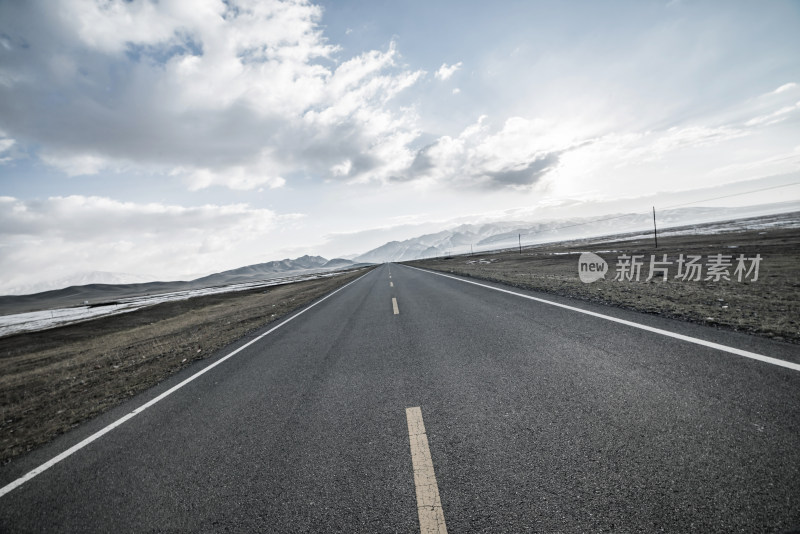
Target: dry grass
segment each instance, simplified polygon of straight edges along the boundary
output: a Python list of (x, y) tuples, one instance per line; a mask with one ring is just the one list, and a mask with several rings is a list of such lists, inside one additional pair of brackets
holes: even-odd
[(198, 297), (183, 301), (164, 303), (137, 311), (44, 331), (10, 336), (0, 339), (0, 460), (5, 461), (42, 443), (161, 381), (174, 372), (212, 354), (219, 349), (305, 305), (361, 275), (363, 270), (333, 277), (242, 292)]
[[(519, 287), (655, 314), (672, 317), (797, 343), (800, 339), (800, 232), (796, 229), (772, 229), (767, 232), (749, 231), (710, 235), (694, 235), (659, 238), (659, 248), (654, 250), (652, 240), (624, 241), (597, 243), (584, 241), (524, 248), (521, 254), (517, 251), (407, 262), (412, 265), (509, 284)], [(652, 254), (659, 260), (666, 253), (669, 261), (676, 262), (679, 254), (703, 255), (703, 262), (711, 255), (717, 254), (753, 256), (760, 253), (762, 259), (758, 281), (675, 281), (677, 266), (673, 265), (666, 283), (657, 277), (647, 283), (647, 270), (643, 271), (640, 281), (614, 281), (616, 260), (622, 253), (644, 255), (646, 267)], [(606, 278), (590, 284), (583, 284), (578, 277), (578, 256), (583, 251), (597, 252), (609, 263), (609, 273)]]

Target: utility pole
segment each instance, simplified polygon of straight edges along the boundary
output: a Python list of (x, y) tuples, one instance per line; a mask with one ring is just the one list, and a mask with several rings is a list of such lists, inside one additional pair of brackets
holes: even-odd
[(519, 246), (519, 252), (520, 256), (522, 254), (521, 247), (521, 234), (518, 234)]
[(472, 256), (474, 254), (473, 251), (473, 245), (471, 244), (470, 246), (471, 250), (470, 255)]
[(654, 235), (655, 247), (657, 250), (658, 245), (657, 244), (657, 234), (656, 219), (655, 208), (653, 205), (653, 213), (654, 231)]

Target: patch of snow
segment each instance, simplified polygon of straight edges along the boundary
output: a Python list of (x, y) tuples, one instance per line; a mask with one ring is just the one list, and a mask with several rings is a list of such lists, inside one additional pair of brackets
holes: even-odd
[(16, 333), (37, 331), (89, 320), (100, 317), (135, 311), (142, 308), (165, 302), (183, 300), (198, 296), (230, 292), (235, 292), (282, 284), (335, 276), (342, 272), (331, 272), (275, 278), (264, 281), (252, 282), (152, 295), (124, 298), (105, 305), (81, 306), (40, 311), (0, 316), (0, 337)]

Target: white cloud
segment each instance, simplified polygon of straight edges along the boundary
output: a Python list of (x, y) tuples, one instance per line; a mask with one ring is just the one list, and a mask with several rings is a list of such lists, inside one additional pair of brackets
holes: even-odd
[(436, 71), (435, 76), (436, 78), (444, 81), (448, 79), (458, 70), (462, 67), (462, 61), (457, 63), (449, 66), (445, 63)]
[(345, 176), (349, 175), (350, 171), (352, 168), (352, 161), (348, 159), (342, 162), (331, 167), (331, 173), (335, 176)]
[(785, 92), (792, 91), (798, 87), (798, 83), (791, 82), (783, 85), (782, 85), (775, 90), (774, 89), (773, 94), (780, 94)]
[(640, 159), (655, 159), (660, 158), (669, 153), (679, 149), (697, 149), (707, 146), (721, 143), (748, 135), (745, 131), (727, 126), (713, 128), (701, 126), (690, 126), (688, 127), (672, 127), (665, 131), (654, 135), (650, 133), (650, 142), (631, 151), (626, 157)]
[(568, 123), (558, 124), (551, 120), (514, 117), (508, 118), (497, 132), (491, 132), (486, 117), (482, 116), (476, 123), (465, 128), (458, 137), (442, 136), (433, 143), (418, 152), (409, 170), (412, 177), (434, 183), (467, 185), (471, 187), (529, 189), (558, 167), (561, 154), (581, 142), (581, 131)]
[[(394, 44), (384, 51), (372, 51), (338, 62), (339, 49), (326, 41), (318, 25), (322, 13), (319, 7), (300, 0), (223, 2), (219, 0), (160, 2), (96, 2), (88, 0), (66, 0), (54, 12), (44, 0), (0, 6), (0, 19), (26, 22), (2, 41), (11, 48), (7, 64), (0, 71), (0, 125), (17, 139), (24, 138), (41, 147), (41, 160), (71, 175), (111, 172), (134, 165), (181, 177), (192, 189), (219, 185), (237, 189), (281, 186), (286, 175), (300, 171), (323, 177), (344, 158), (353, 161), (351, 177), (361, 181), (385, 181), (398, 165), (386, 157), (409, 157), (397, 144), (418, 136), (414, 113), (392, 107), (392, 99), (417, 82), (423, 73), (397, 66)], [(24, 47), (24, 42), (36, 42), (37, 47)]]
[(795, 171), (800, 170), (800, 144), (791, 150), (783, 153), (756, 160), (750, 160), (723, 165), (709, 173), (713, 176), (717, 176), (729, 179), (731, 177), (738, 178), (742, 176), (755, 175), (777, 175), (791, 171)]
[(787, 120), (790, 114), (800, 110), (800, 101), (799, 101), (791, 105), (785, 106), (772, 112), (752, 118), (745, 123), (746, 126), (762, 126), (775, 124)]
[[(6, 22), (0, 41), (4, 61), (0, 69), (0, 122), (15, 150), (26, 150), (69, 175), (145, 170), (175, 177), (193, 190), (217, 186), (239, 189), (277, 188), (298, 175), (356, 183), (380, 183), (417, 180), (422, 184), (455, 184), (514, 189), (529, 188), (565, 169), (565, 158), (574, 162), (587, 145), (609, 146), (618, 166), (659, 160), (670, 154), (725, 144), (761, 127), (787, 121), (797, 109), (794, 81), (752, 100), (750, 107), (728, 106), (735, 119), (701, 116), (669, 92), (654, 100), (650, 85), (617, 85), (647, 64), (646, 80), (655, 80), (673, 54), (661, 54), (676, 42), (672, 32), (652, 33), (632, 54), (607, 64), (580, 49), (564, 48), (524, 70), (516, 60), (503, 63), (492, 49), (493, 67), (505, 86), (525, 89), (508, 108), (489, 106), (499, 122), (492, 128), (479, 122), (458, 134), (458, 127), (444, 131), (417, 116), (417, 107), (402, 107), (397, 96), (416, 85), (425, 72), (404, 65), (394, 43), (349, 57), (323, 36), (322, 9), (304, 0), (174, 0), (170, 2), (65, 0), (54, 7), (44, 0), (0, 3), (0, 20)], [(674, 110), (684, 110), (697, 122), (647, 130), (651, 124), (663, 124)], [(448, 81), (464, 65), (442, 63), (434, 77)], [(450, 98), (439, 114), (448, 116), (464, 99)], [(704, 68), (713, 55), (703, 56), (688, 70)], [(433, 141), (423, 150), (412, 149), (423, 135)], [(500, 91), (486, 95), (486, 101), (506, 102)], [(0, 137), (0, 161), (8, 161), (8, 148)], [(607, 123), (602, 127), (592, 124), (592, 116)], [(583, 81), (596, 78), (599, 85), (590, 87)], [(678, 76), (667, 85), (682, 83)]]
[(194, 191), (216, 185), (222, 185), (237, 190), (252, 190), (264, 185), (270, 188), (276, 188), (284, 186), (286, 182), (284, 178), (266, 173), (262, 170), (239, 166), (233, 166), (225, 169), (224, 174), (208, 168), (196, 168), (192, 169), (180, 168), (175, 169), (171, 172), (182, 176), (189, 189)]
[(16, 140), (7, 135), (3, 130), (0, 130), (0, 165), (8, 163), (15, 159), (18, 155), (16, 154), (18, 146)]
[(588, 160), (583, 165), (591, 165), (591, 160), (596, 161), (596, 168), (600, 169), (608, 166), (617, 169), (627, 166), (634, 166), (667, 161), (677, 153), (688, 152), (701, 153), (706, 150), (749, 135), (747, 131), (727, 126), (713, 128), (697, 126), (674, 127), (661, 131), (633, 132), (624, 134), (612, 133), (600, 136), (592, 139), (575, 151), (586, 155)]
[(270, 210), (253, 208), (245, 204), (186, 207), (168, 204), (123, 202), (103, 197), (69, 196), (49, 198), (43, 201), (24, 201), (9, 197), (0, 197), (0, 242), (3, 252), (0, 256), (0, 290), (67, 276), (77, 271), (102, 271), (134, 273), (156, 273), (163, 277), (190, 272), (198, 273), (216, 271), (271, 259), (259, 252), (268, 240), (274, 242), (281, 227), (302, 216), (297, 214), (279, 215)]
[(17, 142), (13, 139), (5, 136), (5, 134), (0, 130), (0, 164), (9, 163), (13, 158), (10, 154), (11, 149)]
[(60, 170), (69, 176), (90, 175), (94, 175), (113, 166), (114, 162), (102, 157), (88, 154), (51, 153), (46, 151), (39, 154), (43, 162)]
[[(577, 190), (592, 191), (595, 183), (621, 184), (640, 175), (639, 185), (645, 187), (667, 170), (682, 174), (673, 178), (673, 183), (691, 186), (693, 177), (712, 172), (717, 166), (739, 160), (726, 154), (725, 148), (754, 134), (750, 123), (715, 126), (688, 125), (638, 132), (603, 132), (604, 127), (579, 120), (510, 117), (498, 128), (491, 128), (487, 117), (481, 117), (477, 122), (464, 129), (459, 136), (442, 136), (418, 152), (405, 175), (422, 183), (448, 188), (465, 186), (469, 188), (528, 190), (566, 187), (572, 192)], [(781, 120), (799, 107), (794, 106), (771, 111), (767, 116), (773, 123)], [(696, 167), (694, 175), (684, 172), (688, 165)]]

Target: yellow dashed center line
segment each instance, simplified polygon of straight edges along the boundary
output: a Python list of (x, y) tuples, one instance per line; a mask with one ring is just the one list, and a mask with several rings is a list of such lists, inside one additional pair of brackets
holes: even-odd
[(396, 298), (393, 297), (392, 299), (393, 313), (395, 314), (399, 314), (399, 310)]
[(446, 534), (447, 530), (427, 438), (420, 407), (412, 407), (406, 409), (407, 420), (416, 492), (420, 530), (421, 534)]

